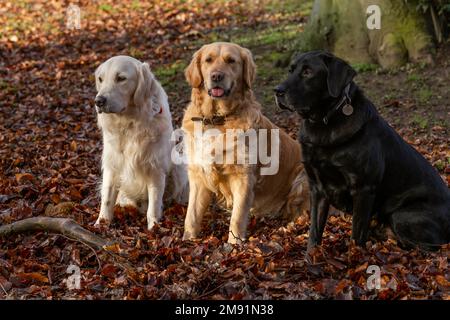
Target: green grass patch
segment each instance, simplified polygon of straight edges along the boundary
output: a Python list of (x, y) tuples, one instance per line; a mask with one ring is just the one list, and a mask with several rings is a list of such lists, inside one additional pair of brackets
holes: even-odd
[(351, 65), (358, 73), (370, 72), (375, 71), (379, 68), (379, 66), (375, 64), (365, 63), (356, 63)]
[(284, 26), (275, 28), (270, 28), (243, 33), (235, 37), (232, 41), (244, 46), (250, 47), (259, 46), (286, 44), (286, 42), (295, 39), (298, 35), (300, 31), (297, 25), (288, 25)]
[(432, 97), (433, 93), (430, 88), (426, 87), (423, 87), (418, 91), (417, 96), (421, 104), (426, 104), (429, 100)]
[(439, 171), (443, 171), (446, 167), (445, 161), (438, 159), (440, 160), (437, 160), (434, 164), (434, 165)]
[(187, 67), (187, 62), (183, 60), (179, 60), (175, 62), (174, 63), (162, 66), (159, 67), (154, 70), (153, 71), (156, 77), (161, 83), (164, 87), (165, 86), (171, 87), (172, 81), (174, 77), (178, 75), (183, 73), (185, 68)]
[(136, 10), (140, 9), (141, 5), (139, 0), (134, 0), (131, 5), (131, 8), (135, 10)]
[(429, 123), (428, 119), (420, 115), (415, 115), (412, 120), (413, 124), (414, 124), (418, 126), (422, 129), (423, 129), (427, 128)]
[(145, 53), (137, 48), (131, 47), (129, 49), (129, 55), (139, 60), (140, 59), (144, 57)]
[(412, 83), (421, 83), (423, 80), (421, 76), (416, 74), (410, 74), (407, 78), (407, 82)]
[(383, 101), (388, 101), (392, 100), (396, 98), (396, 93), (394, 92), (390, 92), (392, 93), (388, 93), (383, 96)]
[(100, 4), (99, 7), (100, 10), (107, 12), (112, 12), (114, 9), (111, 5), (107, 4)]
[(9, 94), (14, 94), (18, 92), (19, 91), (17, 87), (3, 80), (0, 80), (0, 90), (5, 92)]
[(274, 12), (290, 13), (300, 15), (309, 16), (312, 10), (313, 4), (312, 0), (305, 1), (293, 0), (270, 0), (265, 3), (265, 9), (269, 11)]
[(238, 28), (226, 33), (219, 31), (214, 31), (209, 34), (207, 41), (204, 39), (198, 40), (198, 47), (199, 47), (206, 42), (215, 42), (220, 41), (233, 42), (250, 49), (260, 46), (275, 46), (285, 45), (296, 38), (301, 30), (297, 25), (290, 24), (273, 28), (267, 28), (254, 30), (250, 30), (245, 28)]

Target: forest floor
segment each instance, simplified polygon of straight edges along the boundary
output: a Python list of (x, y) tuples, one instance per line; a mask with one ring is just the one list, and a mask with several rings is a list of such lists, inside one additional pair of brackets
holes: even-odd
[[(70, 217), (87, 229), (119, 244), (104, 250), (96, 251), (82, 243), (57, 234), (38, 232), (0, 238), (0, 299), (350, 299), (450, 299), (449, 247), (433, 253), (401, 249), (393, 239), (371, 238), (365, 249), (356, 247), (350, 241), (351, 217), (343, 214), (331, 215), (326, 228), (322, 249), (311, 264), (304, 260), (309, 222), (305, 215), (290, 223), (272, 219), (250, 219), (249, 240), (242, 246), (226, 245), (229, 215), (213, 206), (205, 217), (200, 240), (181, 242), (186, 207), (176, 205), (166, 208), (163, 221), (151, 231), (146, 230), (145, 218), (131, 208), (116, 208), (116, 219), (110, 228), (97, 229), (92, 226), (98, 215), (101, 139), (93, 103), (95, 92), (93, 72), (100, 63), (113, 55), (126, 54), (148, 62), (169, 95), (175, 126), (179, 125), (191, 93), (182, 73), (193, 53), (204, 43), (219, 40), (236, 42), (252, 50), (258, 69), (254, 90), (266, 114), (295, 138), (299, 121), (297, 115), (277, 110), (271, 89), (285, 77), (287, 68), (282, 62), (288, 60), (311, 9), (311, 2), (261, 0), (254, 5), (237, 1), (208, 1), (158, 0), (146, 5), (138, 1), (116, 2), (107, 0), (92, 4), (88, 1), (80, 1), (82, 17), (80, 30), (68, 30), (65, 25), (65, 7), (57, 1), (2, 1), (0, 10), (0, 225), (39, 215)], [(354, 65), (360, 73), (355, 80), (378, 107), (379, 111), (396, 130), (428, 159), (450, 186), (450, 43), (438, 48), (435, 66), (410, 65), (396, 70), (384, 71), (370, 65)], [(67, 288), (67, 267), (77, 265), (81, 271), (81, 289), (72, 291)], [(367, 267), (377, 265), (381, 271), (381, 290), (369, 290), (366, 285), (368, 277)]]

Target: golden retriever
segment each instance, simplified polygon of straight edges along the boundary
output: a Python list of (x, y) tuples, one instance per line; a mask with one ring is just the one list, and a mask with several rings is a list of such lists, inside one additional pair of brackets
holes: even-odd
[(133, 205), (146, 211), (149, 230), (162, 216), (163, 195), (165, 190), (167, 176), (172, 178), (168, 181), (172, 187), (170, 194), (175, 201), (182, 202), (187, 198), (188, 187), (186, 171), (182, 164), (174, 165), (171, 160), (171, 154), (174, 143), (170, 142), (173, 130), (167, 95), (150, 70), (149, 65), (127, 56), (115, 56), (100, 65), (95, 72), (97, 94), (95, 100), (96, 109), (98, 114), (98, 124), (102, 131), (103, 139), (101, 201), (100, 213), (96, 225), (102, 221), (109, 223), (113, 218), (114, 205), (118, 202), (122, 205)]
[[(300, 145), (281, 130), (262, 114), (260, 104), (256, 101), (252, 89), (256, 68), (250, 51), (235, 44), (219, 42), (205, 45), (195, 53), (191, 62), (185, 71), (185, 75), (192, 88), (191, 101), (186, 110), (182, 125), (185, 135), (185, 144), (188, 163), (188, 175), (190, 187), (189, 202), (185, 221), (184, 240), (196, 238), (200, 230), (202, 218), (214, 196), (228, 208), (232, 208), (228, 239), (228, 243), (240, 243), (245, 240), (249, 214), (277, 216), (297, 214), (309, 206), (307, 179), (302, 166)], [(236, 135), (229, 140), (229, 135), (236, 130), (241, 133), (255, 130), (256, 135), (248, 134), (245, 138), (257, 137), (259, 147), (261, 141), (271, 150), (271, 157), (280, 164), (276, 171), (264, 175), (262, 170), (267, 169), (267, 163), (263, 164), (260, 158), (256, 163), (249, 163), (252, 158), (250, 143), (246, 143), (243, 152), (238, 145)], [(235, 151), (226, 163), (209, 161), (208, 157), (215, 159), (226, 157), (230, 151)], [(198, 125), (203, 131), (213, 130), (217, 135), (198, 136)], [(225, 140), (231, 143), (221, 152), (215, 148), (223, 146)], [(201, 154), (202, 144), (214, 146)], [(236, 162), (238, 156), (244, 157), (245, 162)], [(259, 134), (266, 130), (270, 133), (265, 136)]]

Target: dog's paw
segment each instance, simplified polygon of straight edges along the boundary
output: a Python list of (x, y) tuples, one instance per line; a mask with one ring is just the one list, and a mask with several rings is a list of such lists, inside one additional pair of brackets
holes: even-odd
[(235, 236), (231, 231), (229, 234), (228, 241), (226, 241), (230, 244), (236, 244), (240, 245), (244, 243), (245, 241), (245, 239), (238, 237), (240, 236)]
[(304, 259), (306, 263), (313, 265), (320, 263), (325, 261), (325, 255), (324, 251), (321, 246), (317, 245), (308, 245), (307, 251), (306, 251)]
[(185, 241), (191, 240), (196, 238), (196, 237), (192, 232), (186, 231), (185, 231), (183, 235), (182, 240)]
[(106, 225), (109, 226), (111, 222), (110, 220), (106, 219), (103, 217), (99, 216), (94, 225), (94, 226), (98, 228), (99, 227), (102, 225)]
[(159, 222), (156, 220), (152, 220), (154, 219), (150, 220), (149, 220), (147, 224), (147, 229), (150, 230)]

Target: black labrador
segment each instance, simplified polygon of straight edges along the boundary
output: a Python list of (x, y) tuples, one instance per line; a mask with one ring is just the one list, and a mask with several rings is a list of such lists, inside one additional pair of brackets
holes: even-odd
[(299, 138), (302, 146), (303, 160), (309, 180), (311, 192), (311, 222), (308, 246), (309, 250), (321, 242), (330, 204), (342, 211), (353, 214), (352, 227), (352, 237), (358, 245), (364, 245), (367, 240), (370, 221), (374, 217), (381, 223), (389, 226), (399, 239), (401, 244), (430, 250), (450, 242), (450, 192), (437, 172), (423, 156), (401, 138), (378, 113), (375, 107), (353, 81), (356, 73), (352, 67), (344, 61), (327, 52), (315, 51), (302, 54), (296, 57), (291, 65), (288, 78), (275, 89), (277, 104), (282, 108), (298, 112), (302, 118)]

